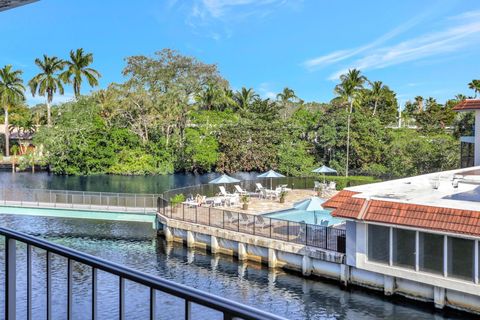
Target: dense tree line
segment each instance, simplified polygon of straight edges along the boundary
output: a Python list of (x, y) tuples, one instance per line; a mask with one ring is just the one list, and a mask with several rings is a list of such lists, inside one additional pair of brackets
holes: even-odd
[[(100, 74), (89, 66), (93, 61), (93, 56), (80, 50), (70, 52), (70, 60), (66, 62), (47, 56), (36, 61), (42, 72), (29, 82), (30, 91), (46, 97), (46, 104), (27, 109), (22, 101), (23, 87), (19, 73), (13, 75), (12, 94), (2, 95), (5, 80), (0, 72), (0, 97), (5, 110), (11, 111), (11, 125), (27, 130), (36, 130), (35, 143), (43, 146), (45, 160), (56, 174), (166, 174), (180, 171), (197, 172), (209, 172), (262, 171), (273, 168), (289, 175), (307, 175), (316, 165), (325, 164), (337, 169), (341, 174), (371, 175), (397, 177), (458, 167), (459, 161), (458, 137), (471, 129), (472, 115), (454, 113), (451, 108), (465, 97), (460, 95), (442, 105), (432, 98), (419, 97), (407, 104), (400, 115), (396, 95), (384, 82), (368, 80), (359, 70), (351, 70), (341, 77), (334, 89), (336, 97), (328, 103), (305, 102), (287, 87), (273, 99), (262, 99), (251, 87), (233, 91), (227, 80), (222, 77), (216, 65), (207, 64), (167, 48), (151, 56), (133, 56), (127, 58), (123, 74), (126, 79), (124, 83), (112, 83), (107, 88), (82, 96), (80, 90), (84, 78), (92, 86), (97, 85)], [(73, 101), (50, 107), (54, 93), (63, 93), (65, 84), (72, 84), (75, 94)], [(469, 86), (477, 92), (475, 79)]]

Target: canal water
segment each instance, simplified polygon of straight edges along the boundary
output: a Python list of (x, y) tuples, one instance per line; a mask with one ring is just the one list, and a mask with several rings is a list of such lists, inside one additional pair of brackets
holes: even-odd
[[(453, 312), (439, 313), (424, 305), (398, 299), (388, 299), (379, 294), (359, 289), (343, 290), (335, 283), (317, 279), (307, 279), (279, 270), (272, 271), (256, 263), (240, 263), (233, 258), (219, 255), (213, 256), (202, 250), (189, 250), (178, 244), (168, 245), (161, 239), (156, 239), (150, 224), (4, 215), (0, 215), (0, 226), (16, 229), (135, 269), (262, 309), (291, 319), (465, 319), (466, 315)], [(104, 191), (106, 186), (115, 192), (162, 192), (168, 188), (208, 181), (211, 176), (127, 177), (55, 177), (44, 174), (35, 175), (0, 173), (0, 185), (41, 188)], [(91, 271), (88, 267), (74, 263), (74, 319), (89, 319)], [(116, 319), (118, 307), (118, 278), (99, 272), (98, 286), (99, 290), (99, 319)], [(66, 319), (66, 260), (54, 255), (52, 268), (54, 273), (53, 288), (54, 302), (52, 319)], [(39, 274), (34, 278), (33, 311), (34, 319), (45, 319), (45, 255), (42, 250), (34, 250), (33, 257), (34, 274)], [(135, 284), (127, 283), (127, 319), (148, 319), (148, 289)], [(18, 319), (25, 319), (26, 262), (26, 247), (19, 245), (17, 254), (19, 261), (17, 269), (18, 289)], [(184, 306), (182, 301), (159, 293), (157, 299), (157, 319), (174, 319), (183, 315)], [(194, 307), (195, 319), (221, 319), (217, 313), (198, 307)], [(3, 261), (4, 243), (0, 238), (0, 270), (4, 270)], [(0, 292), (0, 315), (3, 311), (3, 292)], [(4, 282), (4, 273), (0, 272), (0, 282)]]

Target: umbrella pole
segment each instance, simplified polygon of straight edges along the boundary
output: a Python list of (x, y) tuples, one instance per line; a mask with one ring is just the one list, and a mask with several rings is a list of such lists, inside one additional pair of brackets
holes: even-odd
[(273, 190), (273, 186), (272, 181), (274, 179), (270, 178), (270, 189)]

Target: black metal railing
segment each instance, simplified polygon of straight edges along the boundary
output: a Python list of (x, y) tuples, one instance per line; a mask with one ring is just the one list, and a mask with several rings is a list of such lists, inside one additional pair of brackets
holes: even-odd
[[(62, 271), (52, 267), (52, 256), (59, 256), (67, 259), (67, 283), (65, 295), (60, 297), (66, 297), (67, 309), (67, 319), (72, 319), (72, 310), (77, 300), (74, 297), (73, 287), (75, 282), (73, 265), (78, 263), (91, 267), (91, 308), (84, 311), (86, 317), (97, 320), (97, 310), (99, 285), (97, 284), (98, 270), (118, 277), (118, 290), (119, 294), (118, 315), (110, 315), (114, 318), (125, 319), (125, 303), (129, 296), (125, 283), (129, 281), (142, 285), (149, 289), (149, 318), (156, 319), (156, 293), (159, 292), (171, 295), (173, 299), (181, 298), (184, 312), (169, 316), (173, 318), (192, 319), (192, 306), (198, 305), (221, 313), (224, 319), (284, 319), (279, 317), (220, 297), (160, 278), (145, 274), (105, 260), (6, 228), (0, 228), (0, 234), (5, 240), (5, 273), (4, 290), (5, 313), (3, 319), (10, 320), (16, 319), (17, 302), (26, 300), (27, 319), (32, 319), (46, 316), (46, 319), (52, 319), (52, 308), (55, 297), (59, 297), (59, 294), (53, 294), (52, 282), (55, 278), (56, 274)], [(26, 299), (19, 299), (18, 295), (21, 291), (17, 292), (17, 247), (18, 243), (26, 244), (27, 266), (27, 281)], [(46, 278), (45, 289), (46, 300), (45, 311), (46, 315), (41, 315), (36, 312), (32, 318), (32, 277), (39, 278)], [(34, 268), (32, 252), (33, 248), (45, 250), (46, 254), (46, 262), (45, 275), (41, 275), (39, 270)]]
[(158, 212), (169, 218), (202, 225), (209, 226), (259, 236), (310, 246), (341, 253), (345, 253), (346, 245), (346, 230), (340, 228), (323, 226), (272, 218), (261, 215), (255, 215), (211, 207), (182, 204), (169, 205), (167, 200), (159, 198)]

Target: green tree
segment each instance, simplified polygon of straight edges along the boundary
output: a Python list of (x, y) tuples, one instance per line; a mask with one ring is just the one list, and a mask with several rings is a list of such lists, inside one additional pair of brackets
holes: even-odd
[(286, 119), (287, 117), (287, 113), (291, 107), (292, 107), (295, 102), (299, 102), (300, 100), (296, 95), (293, 89), (291, 89), (287, 87), (285, 87), (282, 92), (277, 94), (276, 98), (278, 102), (283, 110), (283, 118)]
[(10, 141), (9, 124), (9, 111), (13, 106), (13, 105), (22, 101), (25, 99), (24, 92), (25, 92), (25, 88), (23, 84), (23, 80), (21, 78), (22, 71), (18, 70), (13, 70), (11, 65), (5, 65), (0, 71), (0, 103), (2, 104), (4, 111), (5, 145), (5, 152), (6, 156), (10, 156), (9, 139)]
[(235, 92), (234, 97), (234, 98), (236, 102), (237, 109), (241, 112), (245, 114), (246, 113), (250, 110), (251, 105), (253, 104), (255, 100), (259, 99), (259, 95), (251, 88), (248, 89), (244, 87), (242, 87), (240, 91)]
[(98, 71), (90, 67), (89, 67), (93, 62), (93, 53), (84, 53), (83, 48), (78, 49), (70, 51), (70, 61), (65, 61), (66, 71), (63, 72), (60, 77), (64, 82), (68, 83), (72, 83), (74, 91), (75, 97), (77, 100), (80, 97), (83, 78), (85, 78), (90, 86), (94, 87), (98, 85), (98, 81), (101, 75)]
[(480, 80), (474, 79), (468, 85), (469, 89), (475, 90), (474, 91), (475, 95), (474, 97), (476, 98), (478, 93), (480, 92)]
[(354, 69), (350, 69), (347, 73), (340, 76), (340, 84), (336, 85), (335, 90), (334, 90), (336, 94), (349, 104), (349, 108), (347, 120), (347, 138), (346, 153), (345, 176), (348, 177), (349, 165), (350, 138), (351, 115), (353, 111), (353, 106), (358, 93), (362, 89), (365, 82), (367, 80), (365, 76), (361, 75), (360, 70)]
[(34, 63), (42, 70), (28, 82), (32, 95), (35, 96), (37, 92), (41, 97), (46, 95), (47, 117), (47, 124), (51, 126), (51, 104), (54, 94), (58, 91), (62, 96), (64, 92), (63, 82), (60, 77), (59, 72), (62, 71), (65, 66), (65, 62), (57, 57), (50, 57), (46, 55), (43, 55), (43, 60), (36, 58)]

